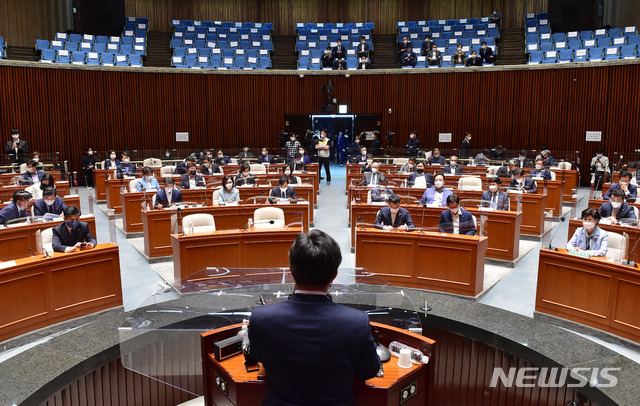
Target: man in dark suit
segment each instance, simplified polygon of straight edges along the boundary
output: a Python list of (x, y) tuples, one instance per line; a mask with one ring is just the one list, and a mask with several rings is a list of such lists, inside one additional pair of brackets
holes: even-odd
[(368, 44), (366, 42), (366, 38), (365, 36), (361, 36), (360, 41), (356, 49), (356, 54), (360, 59), (363, 55), (366, 58), (370, 57), (369, 56), (370, 48)]
[(428, 163), (432, 165), (446, 165), (446, 159), (440, 153), (440, 152), (439, 148), (434, 148), (432, 154), (428, 159)]
[(130, 162), (130, 157), (128, 153), (124, 152), (122, 155), (122, 160), (120, 164), (117, 169), (117, 176), (120, 180), (125, 177), (137, 177), (137, 170), (136, 165)]
[(337, 39), (337, 45), (332, 50), (332, 55), (334, 59), (334, 63), (333, 68), (339, 70), (346, 69), (346, 53), (347, 55), (346, 49), (342, 44), (340, 39)]
[(373, 133), (373, 140), (371, 146), (371, 154), (374, 156), (380, 155), (382, 148), (382, 146), (380, 138), (380, 134), (378, 130), (374, 130)]
[(182, 176), (180, 186), (181, 189), (191, 189), (203, 187), (206, 187), (205, 181), (203, 177), (197, 173), (196, 166), (192, 161), (187, 164), (188, 173)]
[(366, 380), (376, 376), (381, 365), (366, 313), (346, 306), (334, 303), (327, 294), (331, 283), (335, 278), (342, 259), (340, 248), (336, 241), (318, 229), (298, 235), (289, 252), (290, 269), (295, 283), (294, 293), (284, 302), (254, 308), (250, 319), (249, 336), (251, 357), (262, 364), (267, 372), (267, 393), (263, 405), (353, 405), (353, 379)]
[(278, 181), (278, 186), (273, 188), (270, 192), (269, 198), (269, 202), (273, 204), (280, 200), (284, 199), (289, 201), (291, 203), (297, 203), (297, 198), (295, 188), (290, 186), (288, 180), (286, 176), (282, 176)]
[(192, 156), (187, 156), (183, 162), (178, 162), (175, 168), (173, 173), (176, 175), (184, 175), (188, 173), (187, 165), (192, 162), (195, 166), (196, 160), (196, 158)]
[(544, 168), (543, 161), (542, 159), (538, 159), (536, 162), (535, 170), (534, 168), (530, 173), (531, 178), (542, 178), (547, 180), (551, 180), (552, 178), (551, 172), (547, 169)]
[(460, 148), (460, 152), (459, 154), (461, 159), (467, 159), (471, 157), (471, 151), (470, 142), (472, 137), (470, 132), (465, 132), (463, 139), (461, 142)]
[(363, 55), (361, 55), (359, 60), (358, 62), (357, 69), (362, 70), (366, 70), (370, 69), (370, 62), (368, 62), (367, 57)]
[(228, 165), (232, 162), (229, 156), (225, 155), (224, 154), (222, 150), (218, 150), (216, 158), (215, 158), (213, 163), (214, 163), (219, 166)]
[(443, 174), (448, 175), (462, 175), (463, 171), (462, 167), (458, 164), (458, 160), (457, 156), (453, 155), (450, 158), (449, 165), (445, 166), (443, 169)]
[(608, 220), (613, 224), (626, 223), (624, 224), (636, 223), (638, 219), (636, 217), (634, 208), (625, 202), (625, 194), (620, 188), (612, 191), (610, 200), (602, 204), (598, 211), (601, 217)]
[(459, 197), (455, 194), (452, 195), (448, 196), (446, 201), (447, 203), (448, 209), (442, 212), (440, 218), (438, 227), (440, 232), (453, 234), (476, 235), (476, 228), (471, 213), (459, 207)]
[(431, 39), (431, 35), (427, 34), (425, 39), (421, 47), (421, 55), (424, 56), (428, 56), (428, 52), (431, 50), (434, 43)]
[(389, 205), (378, 211), (374, 224), (375, 228), (381, 228), (388, 231), (394, 228), (402, 229), (405, 230), (414, 228), (415, 225), (408, 210), (400, 207), (401, 198), (395, 194), (388, 197)]
[(267, 147), (263, 147), (261, 153), (262, 154), (258, 157), (258, 161), (259, 163), (268, 164), (274, 164), (275, 162), (275, 158), (274, 156), (270, 154), (270, 149)]
[(514, 159), (510, 160), (507, 166), (501, 166), (498, 170), (496, 174), (497, 177), (504, 178), (509, 178), (513, 176), (513, 172), (519, 167), (517, 165), (519, 161), (518, 161)]
[(468, 59), (467, 60), (466, 66), (482, 66), (482, 59), (477, 55), (477, 51), (476, 50), (472, 50)]
[(603, 197), (604, 200), (609, 200), (613, 191), (617, 189), (624, 191), (626, 201), (633, 203), (637, 198), (637, 186), (630, 183), (631, 179), (631, 174), (627, 171), (622, 171), (619, 176), (619, 182), (611, 184), (611, 186), (608, 190)]
[(354, 161), (354, 163), (357, 163), (363, 165), (367, 164), (368, 156), (372, 156), (371, 154), (367, 154), (367, 150), (365, 146), (360, 146), (359, 151), (360, 149), (360, 154), (355, 156)]
[(407, 36), (403, 36), (402, 41), (397, 44), (397, 52), (398, 58), (401, 58), (405, 52), (410, 48), (408, 47), (412, 47), (412, 43), (409, 41)]
[(506, 150), (505, 149), (502, 145), (498, 145), (493, 149), (491, 153), (492, 159), (497, 160), (506, 160), (507, 154)]
[(296, 152), (294, 156), (294, 159), (292, 163), (292, 170), (295, 172), (299, 171), (304, 172), (306, 173), (307, 171), (306, 163), (305, 162), (304, 157), (300, 152)]
[(494, 177), (489, 180), (489, 189), (490, 190), (483, 192), (481, 200), (482, 204), (482, 207), (487, 207), (496, 210), (509, 210), (510, 206), (510, 202), (508, 194), (503, 191), (499, 189), (502, 182), (499, 177)]
[(441, 53), (442, 52), (437, 49), (437, 44), (433, 43), (432, 46), (431, 50), (427, 53), (427, 64), (430, 66), (440, 66), (441, 64)]
[(52, 228), (53, 234), (52, 245), (55, 252), (71, 252), (89, 249), (95, 247), (97, 243), (89, 228), (88, 223), (79, 221), (80, 211), (76, 206), (70, 206), (65, 208), (63, 212), (64, 216), (64, 222)]
[(164, 179), (164, 189), (158, 190), (156, 194), (155, 201), (155, 209), (161, 209), (165, 207), (171, 206), (177, 202), (182, 202), (183, 199), (180, 191), (174, 187), (174, 182), (173, 178), (169, 176)]
[(532, 166), (532, 161), (527, 156), (527, 152), (526, 150), (522, 150), (517, 158), (513, 159), (517, 161), (517, 167), (522, 168), (531, 168)]
[(334, 59), (331, 47), (327, 45), (327, 47), (321, 58), (321, 64), (322, 68), (328, 67), (329, 68), (333, 68)]
[(415, 67), (415, 66), (417, 62), (417, 56), (413, 51), (412, 45), (408, 45), (407, 49), (403, 54), (401, 58), (402, 67), (403, 66), (410, 66)]
[(524, 169), (520, 168), (516, 168), (513, 172), (513, 177), (508, 187), (509, 190), (513, 190), (521, 192), (530, 193), (537, 193), (537, 184), (532, 178), (528, 177), (525, 178), (525, 173)]
[(25, 162), (29, 153), (28, 145), (26, 141), (20, 139), (20, 133), (18, 129), (11, 129), (11, 135), (12, 139), (6, 143), (6, 148), (5, 152), (9, 157), (9, 159), (12, 164), (20, 164)]
[(410, 187), (423, 188), (427, 188), (431, 186), (434, 182), (433, 175), (425, 171), (425, 164), (422, 162), (418, 162), (416, 165), (416, 172), (410, 174), (407, 180), (407, 186)]
[(32, 160), (27, 163), (27, 171), (22, 174), (20, 180), (20, 184), (25, 185), (31, 185), (40, 182), (45, 174), (45, 172), (37, 169), (38, 165), (38, 161)]
[(361, 183), (362, 186), (372, 186), (377, 185), (380, 177), (384, 175), (380, 173), (379, 170), (380, 162), (372, 162), (370, 171), (365, 171)]
[(491, 48), (487, 46), (486, 42), (483, 41), (481, 44), (481, 47), (479, 55), (483, 63), (494, 63), (495, 61), (495, 57)]
[(208, 157), (204, 157), (202, 161), (202, 165), (200, 169), (200, 173), (203, 175), (212, 175), (216, 173), (220, 173), (220, 169), (218, 165), (214, 164), (211, 163), (211, 159)]
[(383, 202), (387, 201), (390, 196), (394, 194), (393, 190), (387, 187), (388, 180), (384, 174), (381, 174), (378, 181), (378, 185), (371, 190), (371, 202)]
[(250, 165), (247, 163), (243, 163), (240, 168), (239, 172), (235, 178), (234, 182), (235, 186), (255, 185), (256, 183), (254, 176), (250, 172)]
[(409, 139), (405, 145), (404, 147), (405, 147), (408, 156), (416, 156), (421, 148), (421, 144), (418, 138), (417, 137), (417, 132), (416, 130), (412, 130), (409, 135)]
[(8, 221), (19, 218), (28, 217), (29, 215), (30, 200), (32, 196), (29, 192), (22, 190), (17, 190), (13, 195), (12, 202), (0, 210), (0, 224), (6, 224)]
[(49, 186), (43, 190), (43, 198), (39, 199), (34, 202), (34, 216), (43, 216), (47, 213), (57, 215), (61, 215), (66, 207), (67, 207), (63, 199), (57, 196), (55, 187)]

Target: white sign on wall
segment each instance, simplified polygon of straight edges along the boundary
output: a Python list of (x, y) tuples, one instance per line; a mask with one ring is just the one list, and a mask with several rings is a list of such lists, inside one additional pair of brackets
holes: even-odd
[(448, 143), (452, 142), (452, 133), (439, 133), (439, 142), (444, 143)]
[(586, 141), (597, 142), (601, 142), (602, 140), (602, 132), (600, 131), (586, 131)]
[(176, 132), (176, 142), (188, 142), (189, 140), (189, 133), (187, 132)]

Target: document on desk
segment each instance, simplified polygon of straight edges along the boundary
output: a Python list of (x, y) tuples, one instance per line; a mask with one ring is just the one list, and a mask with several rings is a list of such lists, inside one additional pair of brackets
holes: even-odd
[(0, 269), (4, 269), (10, 267), (12, 267), (16, 265), (16, 262), (13, 260), (9, 261), (0, 262)]

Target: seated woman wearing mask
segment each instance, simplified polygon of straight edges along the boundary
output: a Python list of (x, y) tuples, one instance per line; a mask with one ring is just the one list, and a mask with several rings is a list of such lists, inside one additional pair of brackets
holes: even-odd
[(151, 189), (156, 191), (160, 189), (160, 186), (158, 182), (154, 176), (153, 178), (153, 171), (150, 167), (146, 166), (142, 169), (142, 175), (143, 175), (142, 179), (138, 180), (137, 184), (136, 189), (139, 192), (145, 191)]
[(287, 179), (289, 185), (293, 184), (297, 184), (297, 182), (298, 178), (295, 176), (291, 176), (293, 172), (293, 165), (291, 164), (286, 164), (283, 169), (283, 173), (284, 175)]
[(597, 226), (601, 218), (600, 214), (593, 208), (583, 210), (582, 215), (583, 226), (577, 229), (570, 240), (566, 245), (566, 249), (571, 250), (585, 251), (593, 256), (606, 256), (608, 249), (608, 233)]
[(232, 175), (225, 175), (222, 180), (222, 186), (223, 188), (219, 190), (218, 199), (218, 203), (221, 205), (231, 204), (236, 203), (240, 201), (239, 192), (234, 186), (234, 181)]
[(25, 189), (27, 192), (31, 193), (33, 199), (37, 200), (43, 198), (43, 191), (49, 186), (55, 186), (54, 179), (50, 174), (45, 173), (42, 177), (41, 182), (31, 185)]

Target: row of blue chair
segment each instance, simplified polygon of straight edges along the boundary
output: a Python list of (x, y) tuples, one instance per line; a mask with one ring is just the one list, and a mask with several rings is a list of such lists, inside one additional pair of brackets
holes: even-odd
[(416, 34), (425, 33), (437, 33), (460, 32), (464, 32), (468, 33), (491, 29), (492, 30), (498, 30), (497, 24), (493, 23), (486, 24), (467, 25), (451, 26), (423, 27), (411, 27), (413, 28), (404, 27), (398, 30), (400, 35)]
[(357, 29), (361, 29), (374, 30), (376, 25), (372, 22), (360, 22), (358, 23), (296, 23), (296, 30), (301, 30), (305, 29), (309, 30), (318, 29), (318, 30), (323, 29), (331, 30), (336, 29), (344, 29), (348, 30)]
[(207, 33), (194, 33), (174, 32), (172, 39), (187, 40), (201, 40), (216, 41), (220, 40), (235, 41), (266, 42), (272, 42), (271, 35), (267, 33), (263, 35), (259, 33), (249, 34), (230, 34), (213, 32)]
[(96, 65), (107, 66), (129, 66), (142, 67), (141, 55), (127, 54), (122, 54), (104, 53), (75, 51), (71, 52), (66, 50), (43, 50), (40, 62), (66, 64)]
[(0, 59), (6, 58), (6, 52), (5, 47), (6, 49), (6, 43), (3, 37), (1, 35), (0, 38)]
[(182, 47), (187, 48), (205, 48), (236, 49), (255, 49), (257, 50), (264, 49), (268, 51), (273, 51), (273, 43), (271, 42), (230, 41), (220, 41), (190, 40), (186, 40), (182, 41), (178, 39), (172, 39), (169, 46), (173, 49)]
[(334, 42), (339, 39), (344, 42), (359, 42), (362, 37), (365, 37), (366, 40), (370, 40), (371, 36), (370, 31), (366, 31), (361, 33), (355, 34), (332, 34), (326, 35), (308, 34), (310, 35), (299, 34), (297, 38), (297, 42), (312, 42), (325, 41)]
[[(552, 36), (554, 42), (558, 42), (566, 40), (581, 40), (615, 38), (633, 36), (637, 35), (637, 26), (629, 26), (622, 28), (600, 29), (594, 30), (576, 31), (565, 33), (553, 33)], [(526, 32), (527, 42), (532, 41), (537, 38), (543, 36), (539, 34), (548, 34), (551, 32), (541, 32), (538, 30)], [(544, 39), (549, 40), (547, 35), (545, 35)]]
[(76, 51), (106, 53), (119, 53), (128, 54), (145, 55), (146, 51), (146, 47), (144, 43), (136, 45), (132, 45), (111, 43), (107, 44), (103, 43), (94, 43), (82, 42), (80, 43), (70, 42), (39, 40), (36, 41), (36, 49), (40, 51), (47, 50), (67, 50), (71, 52)]
[(177, 26), (173, 28), (176, 36), (179, 32), (182, 37), (189, 38), (195, 38), (197, 34), (223, 34), (228, 35), (232, 34), (239, 35), (258, 35), (262, 36), (269, 35), (273, 32), (266, 28), (258, 28), (244, 29), (217, 27), (206, 27), (184, 26)]
[(223, 57), (235, 57), (239, 55), (247, 57), (247, 58), (251, 57), (270, 58), (269, 51), (265, 50), (259, 50), (255, 49), (253, 50), (231, 49), (225, 50), (218, 48), (182, 48), (174, 48), (174, 56), (185, 56), (189, 55), (206, 56), (210, 56), (219, 55)]
[[(417, 59), (416, 64), (413, 68), (411, 65), (403, 66), (402, 69), (415, 69), (434, 68), (438, 68), (440, 67), (445, 68), (449, 68), (453, 67), (460, 68), (466, 67), (466, 64), (461, 64), (453, 65), (453, 59), (451, 55), (443, 55), (441, 59), (441, 66), (435, 65), (428, 65), (426, 56), (418, 56)], [(493, 66), (493, 64), (484, 64), (481, 66)]]
[(266, 69), (271, 67), (271, 62), (270, 58), (240, 58), (212, 56), (213, 57), (188, 55), (183, 57), (179, 56), (172, 56), (172, 66), (178, 68), (189, 68), (212, 69)]
[(580, 62), (625, 59), (634, 59), (639, 57), (638, 52), (638, 47), (635, 45), (627, 45), (629, 46), (602, 48), (582, 49), (573, 50), (569, 49), (557, 51), (534, 51), (530, 52), (530, 59), (528, 64), (538, 64)]
[(575, 49), (604, 48), (614, 46), (636, 45), (640, 44), (640, 34), (628, 37), (610, 38), (592, 39), (583, 41), (579, 40), (575, 40), (554, 42), (543, 41), (539, 42), (532, 42), (527, 44), (527, 52), (532, 51), (546, 51), (568, 49)]
[(404, 27), (411, 28), (418, 27), (422, 27), (429, 26), (427, 27), (448, 26), (465, 25), (469, 24), (474, 25), (482, 23), (489, 23), (489, 17), (483, 17), (481, 18), (455, 19), (431, 20), (397, 22), (397, 29), (399, 30)]
[(539, 13), (528, 13), (524, 15), (525, 21), (532, 20), (538, 20), (549, 19), (549, 15), (548, 12), (541, 12)]
[(481, 37), (491, 37), (498, 38), (500, 35), (499, 30), (495, 29), (491, 29), (487, 30), (481, 30), (471, 33), (462, 32), (458, 31), (454, 32), (438, 33), (432, 33), (412, 34), (408, 35), (399, 34), (397, 38), (400, 43), (405, 36), (411, 40), (419, 38), (423, 40), (429, 35), (430, 35), (432, 39), (443, 39), (447, 40), (455, 38), (462, 39), (467, 38), (469, 39)]
[(273, 30), (273, 23), (249, 22), (234, 22), (212, 21), (186, 20), (172, 19), (172, 27), (176, 28), (182, 26), (187, 27), (191, 26), (196, 27), (204, 27), (229, 28), (227, 29), (234, 28), (238, 29), (241, 28), (249, 28), (247, 29), (256, 28), (265, 28), (271, 31)]
[[(439, 47), (445, 47), (448, 45), (454, 45), (461, 44), (464, 46), (468, 46), (475, 45), (480, 46), (482, 42), (486, 42), (488, 46), (489, 45), (494, 45), (496, 41), (496, 37), (478, 37), (474, 38), (462, 38), (440, 39), (432, 39), (432, 43), (433, 41)], [(425, 38), (414, 42), (414, 39), (410, 39), (414, 48), (420, 47), (425, 40)]]
[(363, 35), (370, 35), (372, 30), (365, 28), (358, 29), (334, 29), (330, 30), (326, 29), (302, 29), (298, 30), (298, 36), (306, 36), (312, 38), (317, 38), (320, 36), (346, 36), (359, 37)]
[[(296, 51), (298, 52), (304, 50), (326, 50), (327, 46), (332, 48), (337, 46), (337, 42), (330, 42), (324, 41), (320, 42), (296, 42)], [(359, 41), (355, 42), (344, 42), (343, 40), (342, 45), (346, 50), (355, 50), (360, 43)], [(370, 40), (365, 42), (369, 45), (370, 52), (373, 50), (373, 44)]]
[[(321, 65), (321, 58), (315, 58), (301, 57), (298, 61), (298, 70), (319, 70), (323, 69)], [(358, 58), (354, 57), (346, 57), (346, 68), (349, 70), (353, 70), (357, 69)], [(324, 68), (327, 70), (331, 70), (333, 68)]]

